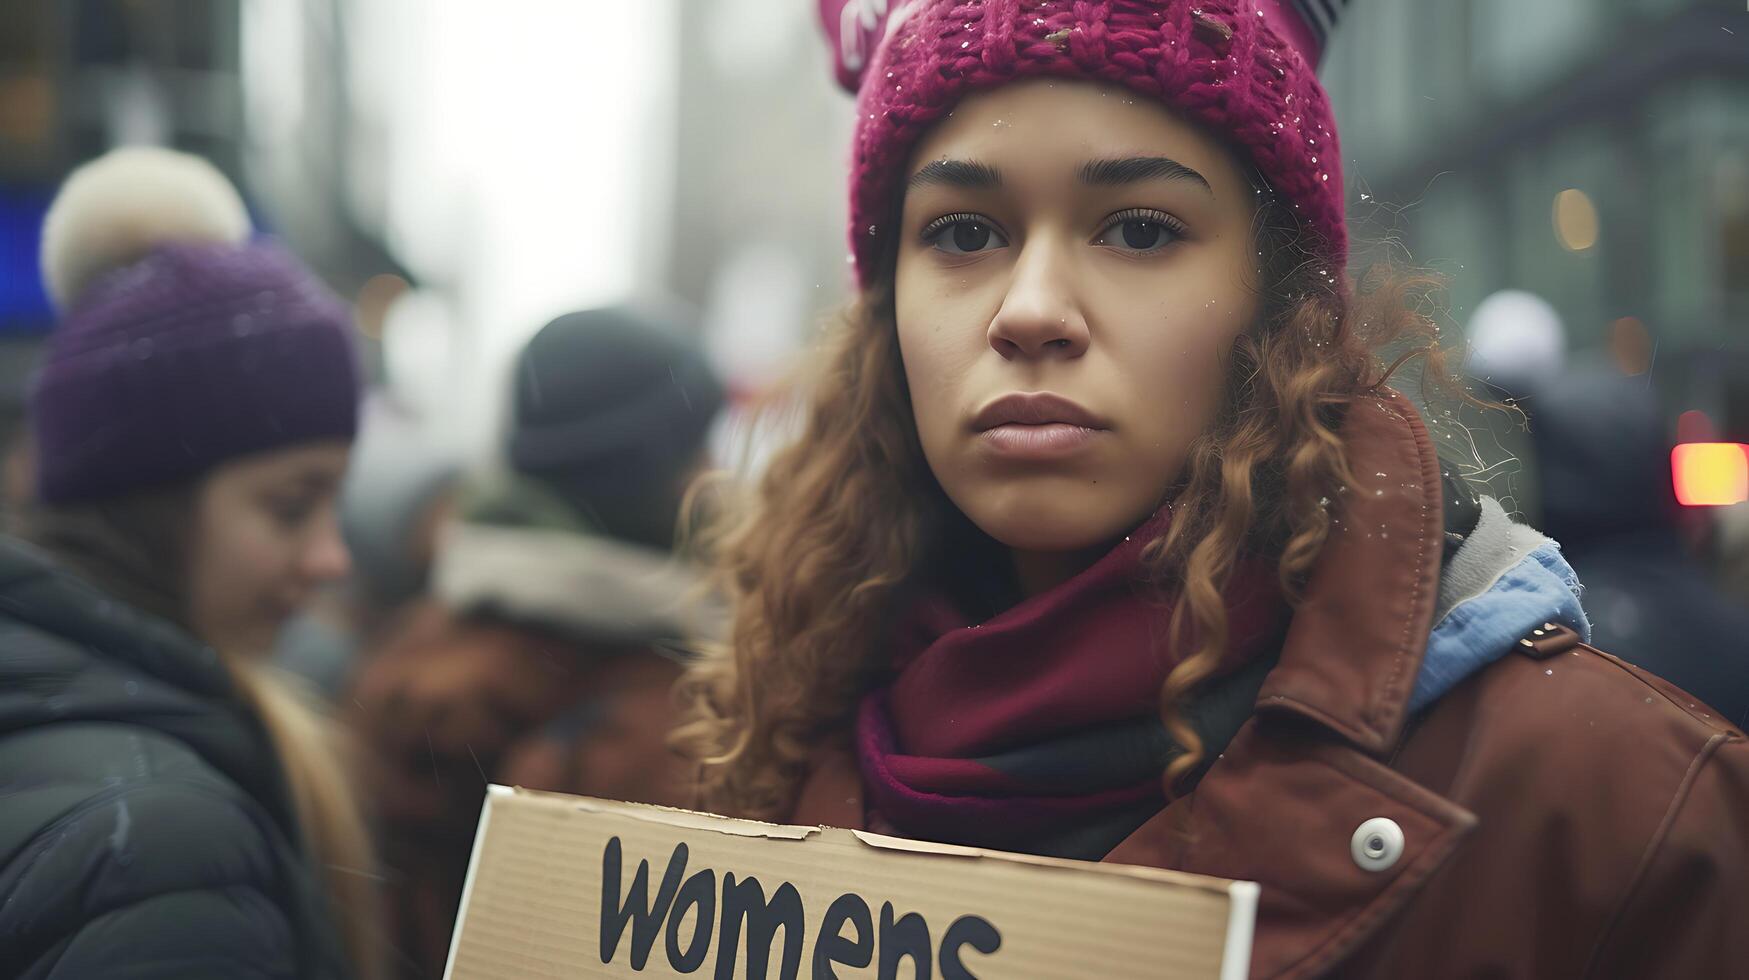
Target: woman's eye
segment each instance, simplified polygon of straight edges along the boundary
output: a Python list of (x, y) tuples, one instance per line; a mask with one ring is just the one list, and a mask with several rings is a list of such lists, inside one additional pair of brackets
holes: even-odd
[(1122, 223), (1122, 238), (1126, 246), (1138, 250), (1147, 250), (1157, 247), (1166, 234), (1165, 227), (1154, 221), (1134, 219)]
[(309, 518), (315, 508), (313, 502), (301, 499), (281, 499), (268, 502), (268, 511), (276, 521), (288, 528), (300, 525)]
[(1096, 240), (1095, 244), (1122, 248), (1130, 251), (1145, 252), (1157, 251), (1183, 236), (1183, 227), (1168, 216), (1154, 212), (1118, 214)]
[(1006, 246), (1007, 242), (991, 223), (973, 216), (962, 215), (937, 219), (925, 233), (925, 240), (933, 247), (948, 254), (959, 255), (971, 254)]

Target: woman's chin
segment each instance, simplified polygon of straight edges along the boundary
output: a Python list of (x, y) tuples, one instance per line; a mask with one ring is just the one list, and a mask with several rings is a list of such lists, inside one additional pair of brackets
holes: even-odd
[(203, 628), (197, 622), (195, 632), (202, 642), (229, 655), (247, 660), (265, 658), (273, 652), (284, 621), (264, 619), (245, 623), (234, 623)]
[(973, 522), (987, 535), (1005, 547), (1017, 551), (1043, 553), (1077, 553), (1106, 548), (1144, 520), (1125, 513), (1102, 513), (1089, 506), (1078, 507), (1058, 501), (1040, 501), (1032, 505), (1003, 507), (987, 513), (967, 513)]

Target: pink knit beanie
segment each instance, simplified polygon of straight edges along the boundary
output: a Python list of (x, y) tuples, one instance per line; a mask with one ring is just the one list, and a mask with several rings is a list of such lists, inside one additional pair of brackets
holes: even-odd
[(860, 284), (867, 286), (890, 239), (893, 198), (912, 150), (924, 133), (968, 93), (1035, 76), (1083, 79), (1122, 85), (1165, 104), (1240, 149), (1320, 241), (1314, 249), (1340, 267), (1346, 260), (1343, 186), (1335, 120), (1315, 72), (1324, 38), (1344, 0), (819, 0), (823, 23), (835, 49), (838, 80), (858, 96), (851, 173), (850, 242)]

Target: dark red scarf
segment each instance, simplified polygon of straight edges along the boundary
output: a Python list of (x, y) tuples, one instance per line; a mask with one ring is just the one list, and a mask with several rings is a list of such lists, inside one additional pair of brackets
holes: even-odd
[[(1165, 531), (1163, 511), (1083, 573), (982, 623), (971, 623), (941, 596), (923, 596), (901, 622), (891, 684), (868, 695), (860, 707), (856, 743), (874, 828), (917, 839), (1089, 858), (1098, 858), (1164, 804), (1161, 774), (1178, 749), (1158, 719), (1158, 696), (1165, 678), (1187, 653), (1167, 641), (1171, 608), (1143, 583), (1140, 553), (1147, 542)], [(1290, 617), (1269, 564), (1255, 561), (1238, 568), (1226, 593), (1231, 641), (1219, 678), (1196, 701), (1219, 702), (1226, 717), (1244, 720)]]

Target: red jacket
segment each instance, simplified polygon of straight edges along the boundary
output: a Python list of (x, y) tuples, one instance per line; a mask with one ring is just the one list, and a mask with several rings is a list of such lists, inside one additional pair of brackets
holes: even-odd
[[(1568, 629), (1549, 630), (1470, 678), (1412, 719), (1405, 710), (1432, 623), (1443, 535), (1438, 460), (1420, 419), (1395, 395), (1351, 412), (1345, 435), (1354, 472), (1406, 474), (1408, 492), (1352, 500), (1349, 523), (1375, 533), (1332, 533), (1251, 719), (1197, 785), (1121, 843), (1105, 860), (1256, 881), (1263, 886), (1252, 965), (1253, 977), (1508, 978), (1726, 977), (1749, 974), (1749, 744), (1743, 733), (1676, 688), (1580, 642)], [(802, 789), (792, 823), (860, 827), (865, 814), (855, 759), (837, 750), (823, 753)]]

